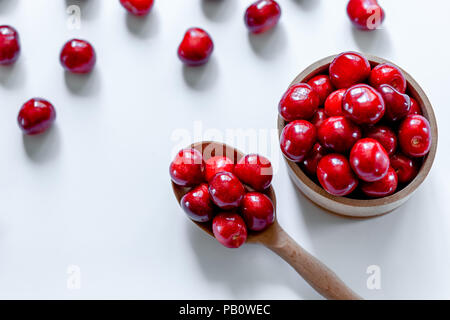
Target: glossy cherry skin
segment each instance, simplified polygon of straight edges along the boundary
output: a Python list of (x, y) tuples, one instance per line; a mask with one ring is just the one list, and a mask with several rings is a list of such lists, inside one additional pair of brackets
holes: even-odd
[(327, 117), (323, 108), (319, 108), (311, 119), (310, 122), (318, 129), (323, 122), (327, 119)]
[(369, 79), (369, 83), (372, 87), (377, 88), (381, 85), (385, 84), (389, 85), (401, 93), (406, 93), (407, 84), (406, 80), (403, 74), (400, 69), (393, 65), (388, 63), (380, 64), (373, 68), (370, 74)]
[(360, 125), (371, 125), (376, 123), (382, 119), (385, 113), (385, 104), (381, 95), (373, 88), (364, 84), (359, 84), (349, 88), (344, 95), (342, 108), (343, 108), (344, 115), (348, 116), (352, 121)]
[(408, 95), (399, 92), (389, 85), (380, 85), (378, 90), (382, 96), (385, 103), (385, 118), (391, 122), (400, 120), (407, 116), (410, 110), (411, 105), (411, 101)]
[(181, 200), (181, 205), (183, 209), (189, 217), (193, 220), (197, 222), (206, 222), (211, 220), (213, 216), (214, 212), (214, 206), (210, 198), (209, 192), (207, 184), (204, 183), (202, 184), (186, 194), (185, 194)]
[(414, 98), (410, 98), (411, 102), (411, 106), (408, 115), (422, 115), (422, 111), (420, 106), (418, 102)]
[(208, 182), (218, 173), (221, 172), (229, 172), (233, 173), (234, 171), (234, 164), (232, 160), (227, 157), (223, 156), (216, 156), (208, 159), (205, 163), (205, 177)]
[(390, 128), (386, 126), (377, 125), (377, 126), (370, 127), (365, 130), (365, 137), (374, 139), (378, 141), (383, 147), (385, 149), (389, 156), (392, 156), (396, 152), (397, 146), (397, 137), (394, 131)]
[(347, 88), (351, 86), (365, 81), (368, 77), (370, 75), (371, 69), (369, 61), (362, 55), (358, 53), (354, 52), (346, 52), (337, 56), (332, 62), (329, 67), (329, 73), (331, 81), (336, 88), (339, 89)]
[(296, 120), (307, 120), (312, 118), (318, 109), (320, 100), (319, 96), (315, 90), (309, 85), (304, 83), (300, 83), (290, 87), (285, 93), (282, 98), (279, 104), (279, 112), (282, 118), (288, 122)]
[(304, 159), (302, 162), (302, 167), (305, 172), (311, 177), (316, 177), (317, 167), (320, 160), (327, 154), (327, 150), (322, 146), (318, 143), (316, 143), (308, 154)]
[(213, 177), (209, 184), (209, 191), (212, 201), (220, 208), (224, 210), (231, 210), (239, 207), (242, 199), (245, 194), (245, 189), (240, 181), (233, 173), (225, 172), (220, 172)]
[(381, 179), (377, 181), (373, 182), (361, 182), (361, 189), (363, 193), (370, 197), (375, 198), (379, 198), (388, 196), (393, 194), (397, 190), (398, 182), (397, 174), (393, 168), (389, 168), (388, 173)]
[(204, 174), (205, 164), (202, 155), (198, 150), (190, 148), (192, 149), (185, 149), (180, 151), (170, 165), (169, 170), (171, 177), (172, 181), (176, 184), (180, 186), (187, 187), (192, 187), (198, 185), (204, 181)]
[(220, 213), (214, 217), (212, 225), (213, 233), (216, 239), (223, 245), (228, 248), (237, 248), (243, 245), (247, 238), (247, 228), (245, 223), (242, 217), (236, 213), (230, 212), (224, 212)]
[(60, 61), (65, 70), (74, 73), (79, 74), (83, 74), (91, 72), (95, 65), (96, 61), (96, 54), (94, 49), (90, 43), (84, 40), (76, 39), (72, 39), (65, 44), (61, 52), (60, 57)]
[(307, 83), (316, 91), (319, 96), (319, 105), (323, 106), (328, 96), (333, 92), (334, 88), (328, 75), (317, 75), (308, 81)]
[(336, 196), (345, 196), (353, 192), (358, 185), (358, 180), (355, 176), (346, 157), (339, 154), (330, 154), (323, 157), (319, 162), (317, 168), (317, 178), (324, 189), (329, 193)]
[(18, 117), (18, 123), (24, 134), (29, 135), (33, 135), (42, 133), (51, 127), (56, 118), (56, 112), (54, 106), (49, 102), (43, 99), (39, 98), (34, 98), (24, 103), (19, 112)]
[(360, 29), (365, 30), (373, 30), (377, 28), (381, 25), (384, 20), (385, 16), (384, 10), (383, 10), (376, 0), (350, 0), (347, 6), (347, 14), (354, 26)]
[(343, 99), (346, 91), (348, 90), (346, 89), (339, 89), (330, 94), (327, 98), (325, 102), (324, 108), (326, 116), (328, 117), (337, 116), (343, 116), (344, 114), (342, 110)]
[(17, 61), (19, 57), (21, 48), (20, 46), (19, 35), (17, 31), (11, 26), (2, 25), (0, 28), (0, 65), (10, 65)]
[(368, 138), (364, 138), (355, 143), (350, 154), (350, 163), (353, 170), (360, 179), (367, 182), (372, 182), (380, 180), (387, 174), (390, 164), (389, 156), (380, 143), (374, 139)]
[(270, 160), (262, 156), (255, 154), (248, 154), (240, 159), (235, 166), (234, 173), (241, 181), (257, 191), (263, 191), (267, 189), (270, 185), (272, 180), (273, 174), (273, 169)]
[(273, 204), (270, 198), (264, 194), (256, 192), (248, 192), (244, 197), (241, 204), (241, 213), (248, 228), (253, 231), (261, 231), (265, 229), (272, 224), (275, 220), (275, 213)]
[(359, 139), (361, 139), (362, 135), (360, 128), (349, 120), (348, 118), (341, 116), (331, 117), (326, 119), (319, 128), (317, 133), (318, 139), (321, 145), (328, 149), (338, 153), (344, 153), (348, 152)]
[(297, 162), (301, 162), (304, 158), (310, 151), (316, 142), (317, 138), (317, 131), (314, 125), (307, 121), (303, 120), (297, 120), (292, 122), (285, 126), (281, 134), (280, 139), (280, 146), (283, 153), (289, 160)]
[(246, 25), (250, 32), (257, 34), (262, 33), (271, 29), (277, 24), (281, 16), (281, 9), (279, 5), (276, 1), (270, 0), (259, 0), (254, 3), (248, 7), (245, 13), (244, 20)]
[(198, 66), (203, 65), (208, 62), (213, 52), (214, 48), (214, 44), (210, 36), (207, 32), (202, 29), (198, 28), (190, 28), (186, 32), (182, 41), (178, 49), (178, 56), (182, 62), (189, 66)]
[(397, 153), (390, 158), (391, 167), (395, 170), (398, 178), (398, 182), (401, 184), (405, 184), (410, 182), (417, 176), (419, 169), (417, 162), (400, 153)]
[(154, 4), (154, 0), (120, 0), (120, 2), (125, 9), (132, 14), (136, 16), (144, 16), (148, 14), (151, 10)]
[(431, 148), (432, 138), (430, 124), (426, 118), (420, 115), (410, 115), (405, 118), (400, 125), (398, 133), (398, 139), (400, 147), (404, 154), (410, 157), (421, 157), (427, 155)]

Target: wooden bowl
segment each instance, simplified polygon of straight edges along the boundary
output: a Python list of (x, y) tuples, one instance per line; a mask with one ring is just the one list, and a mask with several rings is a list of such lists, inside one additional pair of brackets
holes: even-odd
[[(409, 199), (425, 179), (431, 168), (435, 157), (438, 141), (438, 132), (436, 120), (433, 109), (429, 100), (423, 90), (413, 78), (405, 71), (399, 67), (402, 71), (407, 81), (407, 93), (418, 102), (421, 107), (423, 114), (428, 120), (431, 126), (432, 142), (431, 150), (425, 158), (418, 174), (412, 182), (402, 189), (390, 196), (376, 199), (355, 199), (344, 197), (337, 197), (330, 194), (308, 177), (302, 170), (298, 164), (285, 158), (290, 176), (295, 184), (306, 197), (320, 207), (334, 213), (345, 216), (362, 218), (371, 217), (382, 215), (390, 212), (402, 205)], [(307, 81), (316, 75), (321, 74), (328, 73), (328, 67), (337, 55), (333, 55), (323, 59), (313, 64), (297, 76), (291, 85)], [(365, 55), (373, 67), (382, 63), (389, 63), (395, 65), (391, 62), (375, 56)], [(283, 129), (287, 123), (279, 116), (278, 119), (278, 130), (280, 136)]]

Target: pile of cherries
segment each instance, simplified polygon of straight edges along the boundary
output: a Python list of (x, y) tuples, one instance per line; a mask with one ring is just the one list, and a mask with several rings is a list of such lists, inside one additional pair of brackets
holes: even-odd
[(328, 74), (315, 75), (305, 83), (294, 84), (286, 91), (279, 104), (279, 114), (287, 123), (281, 134), (280, 142), (281, 149), (287, 159), (299, 163), (304, 172), (319, 183), (330, 195), (341, 196), (378, 198), (391, 195), (414, 179), (418, 172), (424, 156), (428, 154), (432, 141), (430, 125), (427, 119), (423, 116), (418, 102), (407, 94), (407, 82), (401, 70), (392, 64), (379, 64), (372, 69), (368, 60), (361, 54), (354, 52), (346, 52), (337, 56), (330, 65)]
[(229, 248), (238, 248), (247, 240), (248, 230), (259, 232), (270, 226), (275, 221), (275, 209), (271, 200), (266, 194), (271, 184), (273, 173), (272, 165), (268, 159), (256, 154), (249, 154), (243, 157), (236, 163), (228, 157), (221, 155), (216, 155), (204, 161), (201, 151), (191, 148), (181, 150), (172, 162), (169, 169), (172, 181), (178, 186), (187, 188), (187, 193), (181, 198), (181, 205), (189, 218), (196, 222), (212, 224), (212, 230), (215, 237), (220, 243)]

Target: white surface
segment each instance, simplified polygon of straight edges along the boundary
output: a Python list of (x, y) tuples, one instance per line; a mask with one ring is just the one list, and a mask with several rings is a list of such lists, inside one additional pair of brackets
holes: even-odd
[[(329, 215), (315, 207), (297, 192), (290, 180), (278, 149), (275, 135), (272, 151), (259, 150), (270, 157), (278, 168), (273, 183), (278, 195), (278, 219), (295, 239), (332, 268), (353, 288), (365, 298), (450, 298), (450, 256), (449, 161), (450, 113), (448, 94), (450, 86), (448, 55), (450, 49), (448, 37), (450, 1), (434, 0), (432, 5), (419, 0), (380, 1), (388, 14), (382, 29), (372, 33), (361, 33), (352, 28), (345, 12), (346, 0), (279, 0), (283, 10), (282, 22), (274, 32), (258, 37), (249, 36), (243, 23), (243, 13), (250, 0), (157, 0), (153, 13), (144, 21), (129, 17), (117, 1), (107, 0), (1, 0), (0, 21), (19, 29), (23, 50), (16, 67), (0, 69), (0, 196), (0, 298), (96, 298), (307, 299), (319, 297), (287, 264), (264, 248), (250, 245), (234, 251), (224, 248), (204, 234), (185, 218), (171, 192), (168, 167), (174, 151), (184, 142), (173, 138), (172, 134), (185, 132), (194, 135), (194, 121), (201, 121), (202, 133), (212, 128), (224, 133), (226, 129), (275, 129), (278, 100), (292, 79), (306, 67), (322, 57), (350, 49), (375, 54), (394, 61), (410, 72), (425, 90), (433, 104), (440, 126), (440, 145), (432, 172), (413, 199), (392, 214), (372, 220), (349, 220)], [(58, 111), (57, 126), (42, 137), (24, 138), (16, 124), (16, 115), (22, 103), (33, 96), (42, 96), (53, 102)], [(211, 33), (216, 45), (213, 59), (206, 67), (198, 69), (184, 68), (176, 57), (176, 49), (186, 28), (199, 25)], [(98, 63), (94, 73), (87, 77), (66, 76), (59, 64), (59, 51), (65, 41), (73, 37), (85, 38), (94, 44), (98, 55)], [(82, 26), (81, 30), (68, 30), (66, 6), (74, 3), (82, 4)], [(368, 290), (366, 268), (370, 265), (380, 265), (382, 290)], [(70, 264), (81, 268), (81, 290), (69, 290), (66, 285)], [(258, 152), (247, 144), (244, 151)]]

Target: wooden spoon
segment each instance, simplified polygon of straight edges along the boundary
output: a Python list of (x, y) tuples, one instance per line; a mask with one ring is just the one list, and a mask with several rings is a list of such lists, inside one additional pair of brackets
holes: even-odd
[[(276, 220), (269, 228), (261, 232), (249, 232), (247, 240), (247, 243), (254, 243), (262, 245), (268, 248), (278, 255), (288, 263), (319, 293), (324, 297), (328, 299), (339, 300), (357, 300), (362, 299), (348, 287), (339, 279), (337, 275), (316, 258), (309, 253), (293, 240), (282, 228)], [(233, 160), (235, 164), (243, 155), (241, 152), (224, 144), (215, 142), (201, 142), (190, 145), (202, 153), (205, 161), (211, 157), (218, 155), (226, 156)], [(174, 193), (179, 203), (184, 195), (189, 191), (189, 188), (180, 187), (172, 183)], [(212, 232), (211, 223), (199, 223), (192, 221), (209, 234), (214, 237)], [(271, 199), (276, 209), (276, 199), (274, 190), (271, 186), (266, 193)]]

